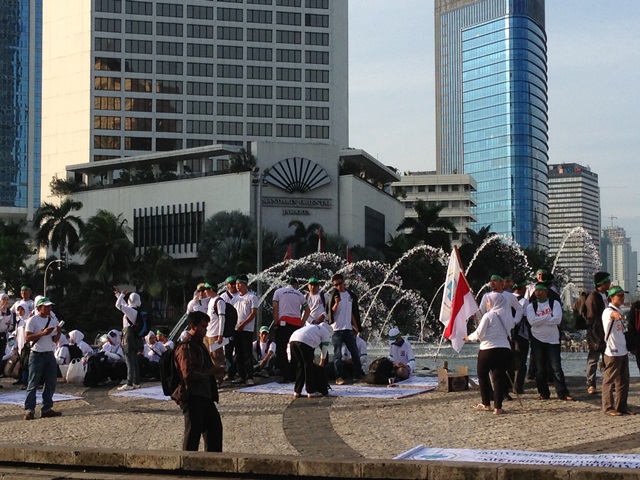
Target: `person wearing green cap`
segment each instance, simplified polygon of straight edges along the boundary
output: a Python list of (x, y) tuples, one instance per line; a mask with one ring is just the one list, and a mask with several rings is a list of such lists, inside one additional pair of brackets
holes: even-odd
[(21, 300), (13, 304), (11, 308), (12, 313), (16, 314), (16, 305), (20, 302), (24, 307), (27, 315), (34, 311), (35, 305), (34, 300), (31, 298), (32, 294), (32, 289), (27, 285), (22, 285), (21, 287), (20, 294)]
[(586, 336), (588, 347), (588, 352), (586, 370), (586, 381), (588, 393), (592, 395), (597, 394), (596, 383), (596, 376), (598, 363), (601, 359), (605, 349), (604, 332), (602, 321), (602, 315), (608, 303), (607, 292), (611, 286), (610, 273), (601, 271), (594, 274), (594, 282), (595, 288), (590, 292), (585, 301), (587, 332)]
[(320, 281), (315, 277), (309, 277), (307, 286), (308, 292), (305, 296), (310, 312), (307, 320), (307, 324), (312, 324), (316, 325), (321, 324), (325, 321), (326, 313), (326, 301), (324, 293), (320, 291)]
[(187, 304), (186, 313), (196, 311), (200, 311), (206, 314), (209, 301), (208, 291), (204, 282), (198, 284), (194, 293), (192, 300)]
[(205, 286), (209, 299), (208, 307), (206, 312), (210, 319), (204, 339), (204, 343), (212, 358), (213, 364), (219, 368), (216, 378), (219, 387), (221, 386), (225, 375), (226, 363), (223, 345), (224, 345), (224, 332), (226, 320), (226, 304), (222, 298), (218, 295), (216, 290), (209, 284), (205, 282)]
[[(237, 369), (237, 365), (235, 357), (236, 341), (236, 335), (228, 336), (228, 343), (224, 347), (226, 362), (229, 368), (223, 379), (226, 380), (233, 380)], [(239, 297), (239, 293), (237, 289), (236, 276), (234, 275), (230, 275), (225, 280), (225, 289), (219, 296), (228, 304), (235, 306)], [(227, 314), (224, 322), (231, 321)], [(233, 320), (235, 325), (237, 317)]]
[(254, 370), (254, 374), (267, 378), (274, 373), (276, 356), (276, 344), (269, 339), (270, 328), (266, 326), (262, 326), (259, 330), (259, 339), (253, 342)]

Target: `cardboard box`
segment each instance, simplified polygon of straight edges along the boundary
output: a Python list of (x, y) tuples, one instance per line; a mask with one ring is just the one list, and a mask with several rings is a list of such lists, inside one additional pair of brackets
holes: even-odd
[(451, 372), (443, 368), (437, 368), (438, 380), (438, 390), (450, 392), (464, 391), (469, 390), (469, 382), (468, 367), (464, 366), (458, 366), (456, 372)]

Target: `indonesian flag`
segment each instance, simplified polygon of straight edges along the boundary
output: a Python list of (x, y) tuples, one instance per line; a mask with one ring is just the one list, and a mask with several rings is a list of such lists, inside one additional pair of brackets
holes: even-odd
[(440, 314), (440, 322), (445, 325), (444, 337), (450, 340), (453, 348), (458, 353), (464, 344), (464, 338), (467, 334), (467, 320), (479, 310), (463, 271), (457, 247), (454, 246), (450, 259), (445, 282), (445, 286)]
[(292, 246), (290, 242), (287, 247), (285, 255), (283, 259), (283, 262), (287, 262), (287, 261), (292, 259)]
[(322, 228), (320, 225), (317, 232), (318, 237), (317, 252), (322, 254), (324, 245), (323, 244), (322, 232)]
[(346, 260), (348, 264), (350, 264), (352, 263), (352, 259), (350, 251), (349, 246), (346, 246)]

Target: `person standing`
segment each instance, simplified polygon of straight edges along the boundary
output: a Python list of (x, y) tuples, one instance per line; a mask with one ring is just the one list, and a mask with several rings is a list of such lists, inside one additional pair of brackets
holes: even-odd
[(328, 347), (331, 339), (329, 331), (321, 325), (307, 325), (298, 329), (292, 333), (290, 341), (290, 348), (293, 363), (296, 369), (295, 383), (294, 388), (294, 398), (299, 398), (305, 385), (308, 399), (323, 396), (318, 390), (317, 377), (314, 364), (315, 348), (321, 347), (321, 356), (319, 365), (323, 368), (328, 354)]
[(285, 287), (279, 288), (274, 292), (273, 301), (273, 324), (276, 330), (276, 351), (277, 365), (283, 378), (284, 383), (290, 382), (293, 378), (293, 374), (290, 363), (287, 357), (287, 345), (293, 332), (303, 326), (309, 316), (310, 310), (305, 297), (295, 286), (296, 280), (293, 278), (289, 278)]
[(54, 354), (56, 343), (60, 337), (61, 329), (56, 319), (50, 315), (53, 303), (47, 298), (43, 296), (36, 304), (37, 313), (28, 319), (25, 326), (25, 341), (30, 344), (29, 371), (24, 420), (31, 420), (35, 419), (36, 395), (36, 390), (39, 384), (44, 383), (42, 398), (41, 418), (61, 416), (61, 412), (53, 410), (53, 396), (55, 392), (57, 381), (57, 364)]
[[(230, 337), (228, 337), (228, 342), (224, 349), (226, 361), (226, 365), (228, 366), (228, 370), (223, 379), (226, 380), (233, 380), (238, 366), (234, 360), (235, 344), (236, 335), (235, 333)], [(225, 283), (226, 289), (219, 295), (226, 303), (235, 307), (239, 294), (237, 290), (236, 277), (234, 274), (226, 278)], [(231, 320), (225, 317), (225, 321), (229, 321)]]
[(183, 412), (185, 423), (183, 441), (183, 451), (198, 451), (201, 436), (204, 441), (204, 450), (210, 452), (222, 452), (223, 440), (223, 428), (220, 415), (216, 407), (219, 398), (215, 376), (220, 373), (220, 367), (214, 366), (210, 356), (203, 342), (206, 332), (209, 318), (205, 313), (197, 311), (188, 313), (187, 320), (187, 333), (184, 340), (176, 346), (174, 359), (176, 370), (180, 373), (181, 381), (172, 396)]
[(12, 313), (17, 313), (16, 310), (18, 304), (21, 304), (25, 309), (25, 315), (29, 315), (33, 311), (35, 307), (35, 301), (31, 298), (32, 294), (31, 288), (27, 285), (22, 285), (21, 287), (20, 294), (21, 300), (15, 302), (11, 308)]
[(210, 299), (208, 287), (210, 290), (211, 286), (207, 287), (208, 283), (199, 283), (196, 288), (193, 298), (187, 305), (186, 312), (199, 311), (206, 313)]
[(248, 289), (248, 279), (246, 275), (238, 275), (236, 278), (236, 283), (239, 294), (238, 298), (234, 306), (238, 313), (238, 317), (236, 325), (236, 337), (235, 342), (237, 367), (239, 379), (233, 381), (237, 383), (245, 383), (248, 385), (254, 385), (253, 374), (253, 359), (252, 346), (254, 338), (255, 322), (259, 305), (259, 300), (255, 294)]
[[(525, 315), (523, 315), (520, 322), (515, 326), (513, 339), (514, 343), (515, 374), (514, 385), (514, 392), (518, 394), (524, 393), (524, 383), (527, 372), (527, 359), (529, 355), (530, 337), (530, 326)], [(527, 285), (523, 282), (518, 282), (513, 285), (515, 295), (519, 302), (523, 307), (523, 312), (527, 311), (528, 302), (524, 295)]]
[(324, 293), (320, 292), (319, 280), (315, 277), (310, 277), (308, 280), (308, 292), (305, 296), (306, 301), (310, 311), (309, 315), (307, 319), (307, 324), (312, 324), (317, 325), (321, 324), (325, 321), (326, 313), (326, 302)]
[(223, 380), (226, 364), (223, 344), (224, 336), (226, 303), (207, 282), (205, 285), (209, 299), (207, 310), (207, 314), (210, 319), (205, 338), (205, 345), (210, 353), (213, 363), (220, 368), (216, 379), (219, 387)]
[(605, 349), (604, 333), (602, 319), (602, 315), (608, 303), (607, 292), (611, 286), (610, 274), (606, 272), (597, 272), (594, 276), (595, 289), (589, 293), (585, 302), (586, 314), (588, 354), (587, 358), (586, 373), (587, 392), (592, 395), (597, 393), (596, 382), (596, 374), (599, 361)]
[(140, 295), (135, 292), (120, 291), (114, 286), (114, 292), (117, 298), (115, 307), (123, 313), (122, 326), (122, 346), (125, 356), (125, 360), (127, 368), (127, 382), (117, 389), (125, 391), (140, 388), (140, 367), (138, 359), (138, 355), (143, 349), (143, 341), (137, 334), (133, 328), (138, 320), (138, 310), (141, 305)]

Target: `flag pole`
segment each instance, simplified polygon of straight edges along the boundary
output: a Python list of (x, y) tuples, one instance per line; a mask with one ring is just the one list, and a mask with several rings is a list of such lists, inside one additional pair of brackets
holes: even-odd
[(442, 344), (444, 340), (444, 328), (441, 337), (434, 359), (434, 363), (437, 369), (437, 361), (441, 347)]

